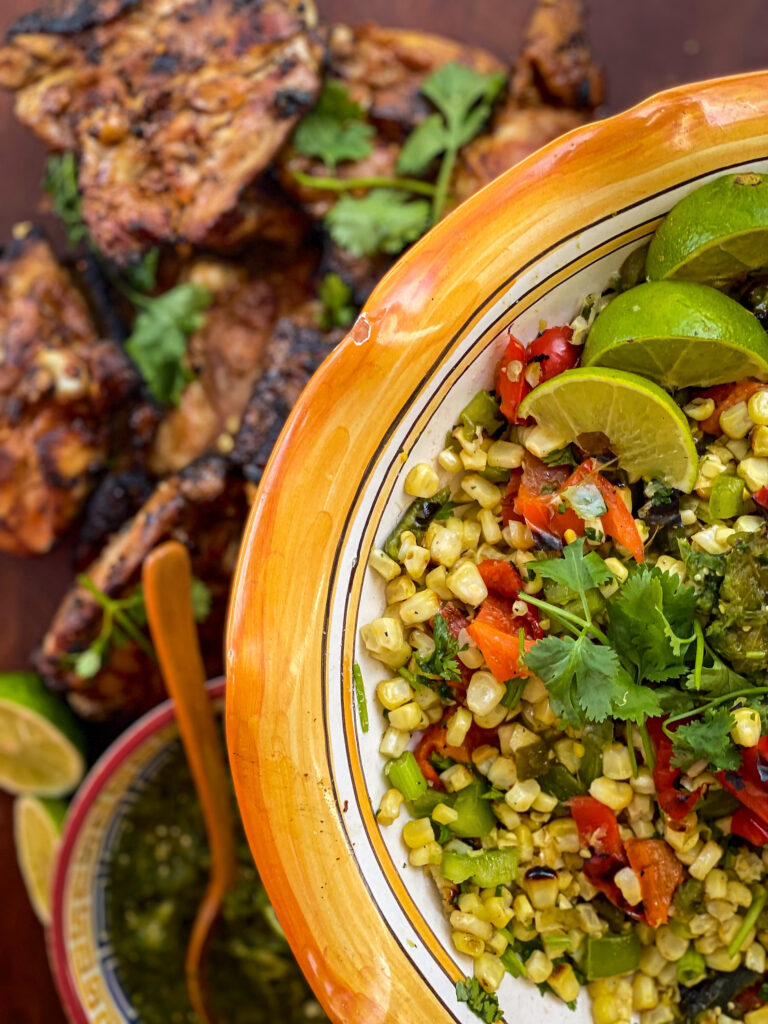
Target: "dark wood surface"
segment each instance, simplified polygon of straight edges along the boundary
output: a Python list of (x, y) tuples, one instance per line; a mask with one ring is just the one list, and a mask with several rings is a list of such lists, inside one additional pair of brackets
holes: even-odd
[[(594, 49), (606, 71), (608, 98), (604, 113), (614, 113), (669, 85), (768, 66), (768, 37), (764, 31), (764, 0), (740, 0), (726, 5), (722, 0), (591, 0), (588, 31)], [(62, 1024), (63, 1018), (47, 966), (43, 935), (29, 908), (15, 861), (11, 825), (11, 799), (0, 796), (0, 1024)], [(503, 57), (515, 54), (532, 0), (324, 0), (318, 0), (323, 17), (353, 22), (372, 20), (391, 25), (433, 30), (486, 47)], [(39, 561), (18, 561), (0, 556), (0, 608), (4, 617), (0, 635), (0, 670), (22, 667), (30, 650), (38, 640), (69, 579), (69, 558), (66, 547)], [(9, 99), (0, 94), (0, 239), (4, 240), (15, 221), (34, 218), (39, 210), (43, 147), (13, 121)], [(0, 30), (34, 5), (32, 0), (0, 0)]]

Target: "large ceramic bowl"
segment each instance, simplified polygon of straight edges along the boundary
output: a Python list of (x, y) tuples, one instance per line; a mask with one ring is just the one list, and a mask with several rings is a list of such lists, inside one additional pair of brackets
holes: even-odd
[[(382, 726), (372, 693), (383, 669), (365, 656), (357, 627), (377, 616), (385, 603), (381, 588), (366, 570), (368, 552), (394, 525), (407, 502), (401, 483), (411, 464), (434, 457), (461, 407), (481, 387), (489, 387), (504, 344), (498, 333), (511, 324), (521, 340), (533, 339), (542, 319), (554, 325), (572, 319), (584, 295), (602, 288), (630, 251), (648, 239), (664, 213), (692, 188), (729, 170), (768, 170), (768, 72), (675, 89), (609, 120), (579, 129), (548, 146), (501, 177), (439, 224), (383, 280), (344, 343), (333, 353), (305, 391), (281, 437), (259, 490), (241, 556), (228, 638), (227, 729), (239, 800), (258, 866), (300, 962), (331, 1016), (344, 1024), (477, 1023), (477, 1018), (455, 998), (455, 982), (471, 970), (471, 961), (454, 952), (433, 888), (419, 869), (409, 868), (398, 826), (380, 831), (373, 816), (385, 787), (378, 749)], [(574, 1015), (552, 997), (542, 998), (533, 986), (507, 977), (498, 994), (506, 1019), (588, 1021), (586, 999)], [(350, 670), (359, 661), (367, 684), (370, 730), (361, 731)]]

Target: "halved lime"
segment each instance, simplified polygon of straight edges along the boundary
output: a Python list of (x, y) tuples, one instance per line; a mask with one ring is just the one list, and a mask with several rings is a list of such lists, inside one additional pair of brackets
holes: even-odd
[(74, 715), (61, 698), (48, 691), (37, 675), (19, 672), (0, 674), (0, 787), (14, 794), (33, 794), (47, 796), (62, 796), (72, 791), (84, 775), (83, 737)]
[(700, 187), (680, 201), (669, 211), (654, 235), (649, 247), (646, 264), (646, 273), (649, 279), (676, 278), (719, 284), (725, 284), (751, 271), (768, 265), (768, 176), (750, 172), (722, 176)]
[(617, 296), (599, 313), (591, 328), (583, 350), (582, 365), (610, 366), (650, 378), (670, 390), (691, 386), (707, 386), (753, 377), (768, 380), (768, 336), (755, 316), (734, 300), (709, 285), (685, 281), (660, 281), (641, 284)]
[(535, 387), (519, 406), (520, 417), (533, 416), (539, 424), (562, 436), (564, 441), (571, 442), (584, 435), (604, 434), (621, 467), (632, 475), (646, 479), (658, 479), (669, 486), (690, 493), (697, 476), (698, 456), (685, 414), (658, 385), (633, 374), (608, 368), (579, 368), (566, 371)]
[(14, 836), (19, 867), (33, 908), (39, 920), (46, 926), (51, 921), (51, 887), (56, 858), (58, 853), (63, 822), (66, 814), (67, 806), (63, 800), (40, 798), (26, 795), (18, 798), (14, 804)]

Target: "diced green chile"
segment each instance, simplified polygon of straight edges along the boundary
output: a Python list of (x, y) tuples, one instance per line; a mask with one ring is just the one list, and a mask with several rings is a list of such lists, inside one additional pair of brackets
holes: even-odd
[(445, 502), (449, 500), (450, 494), (449, 488), (444, 488), (431, 498), (427, 499), (418, 498), (413, 501), (386, 540), (384, 547), (385, 552), (392, 558), (396, 560), (399, 554), (400, 538), (403, 532), (408, 530), (412, 531), (418, 540), (423, 539), (424, 533), (432, 520)]
[(385, 775), (392, 786), (401, 792), (406, 800), (415, 800), (423, 795), (427, 790), (428, 784), (411, 750), (407, 750), (397, 758), (387, 762), (384, 769)]
[(446, 793), (434, 788), (428, 787), (420, 796), (413, 800), (407, 801), (407, 807), (413, 818), (430, 817), (436, 806), (441, 803), (452, 806), (454, 799), (453, 794)]
[(546, 773), (550, 764), (550, 753), (544, 741), (537, 737), (533, 741), (517, 749), (515, 753), (515, 759), (518, 777), (522, 780), (537, 778)]
[(489, 800), (483, 799), (483, 794), (487, 791), (487, 786), (483, 780), (476, 778), (470, 784), (459, 791), (455, 796), (452, 808), (457, 812), (458, 818), (449, 824), (449, 828), (454, 835), (463, 838), (481, 838), (489, 834), (495, 825), (496, 820)]
[(687, 1024), (693, 1024), (702, 1012), (711, 1008), (724, 1007), (743, 991), (760, 979), (761, 975), (744, 967), (740, 967), (729, 973), (717, 973), (714, 977), (689, 988), (682, 988), (680, 992), (679, 1008)]
[(634, 930), (620, 934), (609, 934), (601, 937), (587, 936), (584, 967), (587, 979), (591, 980), (629, 973), (638, 967), (642, 946), (637, 933)]
[(676, 974), (678, 982), (685, 987), (689, 987), (701, 981), (706, 977), (707, 971), (707, 966), (704, 956), (696, 951), (695, 949), (689, 948), (676, 964)]
[(542, 776), (538, 779), (541, 789), (546, 793), (557, 798), (562, 804), (574, 796), (582, 795), (586, 792), (586, 788), (580, 780), (569, 772), (562, 764), (556, 763)]
[(441, 872), (444, 877), (457, 884), (470, 880), (474, 884), (482, 888), (493, 888), (498, 885), (507, 885), (513, 881), (517, 873), (518, 851), (512, 848), (490, 849), (477, 854), (465, 853), (453, 850), (444, 850), (442, 855)]
[(738, 808), (740, 804), (736, 797), (726, 790), (715, 790), (710, 792), (696, 804), (695, 810), (699, 818), (714, 820), (732, 815)]
[(459, 414), (460, 421), (471, 430), (481, 427), (491, 436), (503, 425), (504, 421), (500, 414), (500, 404), (487, 390), (481, 390), (475, 395)]
[(587, 723), (582, 730), (581, 741), (586, 750), (582, 758), (579, 770), (579, 778), (587, 789), (595, 779), (603, 774), (603, 748), (613, 740), (613, 724), (607, 721), (602, 723)]
[(743, 513), (746, 507), (743, 497), (744, 483), (739, 477), (721, 474), (714, 481), (709, 501), (710, 513), (713, 519), (730, 519)]

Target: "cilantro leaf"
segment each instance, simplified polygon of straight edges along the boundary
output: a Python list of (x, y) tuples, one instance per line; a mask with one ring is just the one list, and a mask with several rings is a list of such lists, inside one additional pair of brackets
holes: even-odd
[(145, 294), (151, 293), (157, 287), (157, 275), (160, 255), (160, 251), (157, 247), (148, 251), (139, 262), (125, 268), (122, 272), (122, 276), (129, 287)]
[(43, 187), (50, 197), (53, 211), (62, 221), (66, 229), (69, 244), (74, 246), (84, 239), (89, 238), (89, 232), (82, 216), (82, 203), (78, 183), (78, 169), (74, 154), (70, 152), (63, 154), (53, 154), (47, 159)]
[(450, 634), (446, 620), (441, 614), (436, 614), (433, 619), (433, 638), (435, 645), (434, 651), (428, 656), (417, 654), (415, 660), (418, 667), (424, 674), (440, 678), (445, 680), (460, 681), (461, 677), (456, 656), (459, 649), (458, 641)]
[(426, 200), (411, 200), (407, 193), (394, 189), (375, 188), (359, 199), (344, 194), (326, 215), (325, 224), (333, 240), (353, 255), (371, 256), (379, 252), (398, 254), (407, 245), (422, 235), (430, 223), (430, 206)]
[(688, 579), (696, 595), (698, 608), (700, 612), (707, 614), (713, 610), (717, 601), (722, 581), (726, 568), (726, 555), (714, 555), (693, 549), (689, 542), (684, 539), (679, 539), (678, 544), (680, 555), (684, 563)]
[(698, 760), (707, 760), (715, 770), (737, 770), (741, 763), (741, 753), (730, 737), (730, 731), (734, 724), (731, 710), (721, 706), (708, 708), (700, 718), (679, 726), (673, 734), (673, 766), (678, 767), (685, 767)]
[(526, 568), (534, 571), (543, 577), (564, 585), (577, 594), (583, 597), (587, 591), (608, 582), (612, 578), (612, 574), (601, 558), (594, 551), (584, 555), (584, 539), (580, 538), (564, 548), (562, 558), (547, 559), (527, 564)]
[(638, 678), (659, 682), (678, 677), (686, 671), (685, 654), (692, 638), (695, 595), (691, 589), (682, 585), (677, 577), (643, 566), (634, 569), (608, 606), (609, 625), (608, 634), (611, 643), (625, 664), (635, 668)]
[(346, 327), (352, 324), (358, 312), (352, 298), (352, 290), (349, 286), (337, 273), (332, 272), (325, 275), (318, 288), (318, 297), (324, 306), (318, 318), (318, 323), (321, 328), (326, 331), (336, 327)]
[(435, 113), (429, 116), (414, 129), (408, 137), (401, 150), (397, 164), (397, 169), (400, 174), (417, 175), (424, 174), (429, 168), (435, 158), (444, 152), (448, 144), (447, 130), (440, 114)]
[(561, 449), (551, 452), (540, 460), (549, 466), (567, 465), (576, 466), (579, 464), (574, 455), (572, 446), (568, 445)]
[(331, 80), (325, 83), (315, 107), (299, 121), (293, 136), (293, 144), (298, 151), (304, 155), (321, 159), (329, 168), (334, 169), (339, 162), (362, 160), (373, 152), (374, 127), (366, 122), (364, 112), (358, 104), (350, 99), (346, 88), (339, 82)]
[(201, 327), (204, 321), (203, 313), (211, 303), (211, 294), (205, 287), (191, 283), (183, 283), (155, 298), (143, 300), (131, 334), (125, 344), (126, 350), (137, 366), (152, 396), (161, 403), (177, 405), (186, 384), (191, 377), (191, 372), (185, 362), (188, 335)]
[(705, 657), (712, 661), (711, 665), (704, 664), (702, 667), (698, 687), (696, 683), (695, 674), (692, 670), (686, 678), (683, 685), (688, 689), (706, 693), (711, 697), (720, 696), (743, 689), (750, 685), (749, 681), (730, 667), (705, 643)]
[(480, 985), (476, 977), (472, 977), (456, 983), (456, 994), (458, 1001), (467, 1003), (469, 1009), (485, 1024), (493, 1024), (501, 1019), (502, 1015), (496, 995), (486, 992)]

